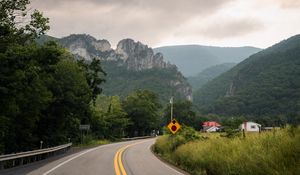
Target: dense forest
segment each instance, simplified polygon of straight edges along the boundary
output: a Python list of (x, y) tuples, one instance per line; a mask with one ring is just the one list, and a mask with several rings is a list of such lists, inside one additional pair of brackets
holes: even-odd
[(153, 91), (154, 93), (159, 94), (159, 99), (163, 102), (168, 102), (169, 98), (173, 96), (180, 99), (185, 99), (186, 97), (177, 92), (180, 88), (184, 89), (186, 87), (177, 87), (170, 83), (170, 80), (174, 82), (183, 76), (178, 75), (176, 68), (156, 69), (151, 69), (140, 71), (129, 70), (124, 66), (118, 66), (118, 61), (102, 61), (103, 70), (107, 73), (106, 82), (103, 86), (103, 93), (106, 95), (118, 95), (124, 98), (133, 91), (140, 89), (144, 89)]
[[(36, 44), (35, 40), (49, 29), (48, 18), (43, 17), (42, 13), (36, 10), (31, 11), (26, 8), (30, 2), (28, 0), (16, 1), (5, 0), (1, 2), (0, 31), (0, 121), (0, 154), (37, 149), (42, 139), (45, 147), (53, 146), (65, 143), (70, 139), (76, 143), (81, 142), (79, 124), (87, 124), (91, 125), (90, 137), (97, 139), (106, 138), (111, 140), (126, 136), (135, 136), (149, 134), (150, 130), (159, 128), (159, 111), (161, 107), (157, 95), (147, 90), (132, 92), (121, 101), (117, 96), (108, 97), (100, 95), (102, 91), (102, 85), (105, 80), (107, 73), (103, 71), (100, 61), (95, 59), (91, 61), (77, 60), (74, 56), (54, 42), (47, 42), (43, 44)], [(143, 123), (139, 120), (146, 118)], [(25, 18), (31, 21), (26, 22)]]
[(205, 69), (195, 76), (188, 77), (188, 81), (192, 87), (193, 89), (193, 91), (195, 91), (199, 89), (207, 83), (218, 76), (225, 72), (229, 70), (234, 66), (237, 64), (235, 63), (225, 63), (221, 64), (215, 65)]
[(194, 99), (195, 104), (202, 113), (211, 113), (225, 115), (231, 115), (238, 116), (242, 115), (255, 116), (286, 116), (290, 122), (299, 122), (300, 111), (300, 78), (299, 80), (300, 70), (299, 68), (300, 64), (300, 36), (296, 35), (271, 47), (251, 56), (227, 72), (211, 81), (195, 92)]

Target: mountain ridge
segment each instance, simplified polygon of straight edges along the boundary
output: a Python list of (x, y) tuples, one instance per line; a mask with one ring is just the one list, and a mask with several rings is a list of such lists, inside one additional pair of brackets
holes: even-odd
[(296, 35), (272, 46), (251, 56), (228, 71), (212, 80), (197, 91), (194, 96), (194, 101), (200, 110), (207, 113), (212, 113), (228, 115), (239, 115), (243, 114), (248, 115), (277, 115), (291, 113), (299, 113), (300, 101), (300, 82), (299, 78), (300, 74), (300, 35)]
[[(177, 68), (176, 65), (173, 65), (164, 61), (164, 56), (160, 53), (154, 53), (153, 49), (138, 41), (129, 38), (119, 41), (116, 49), (112, 49), (109, 41), (104, 39), (98, 40), (90, 35), (82, 34), (73, 34), (66, 37), (54, 39), (54, 40), (67, 49), (79, 59), (83, 58), (88, 61), (94, 58), (101, 60), (104, 70), (108, 73), (108, 77), (103, 89), (103, 92), (109, 95), (115, 95), (126, 96), (131, 92), (138, 89), (145, 89), (152, 90), (164, 97), (165, 100), (171, 96), (175, 96), (179, 98), (183, 98), (188, 100), (192, 100), (192, 90), (186, 79)], [(40, 40), (44, 42), (47, 41), (47, 36), (46, 36)], [(161, 75), (156, 73), (160, 71)], [(144, 81), (148, 79), (148, 83)], [(157, 77), (153, 77), (154, 74)]]
[(232, 62), (233, 63), (238, 63), (253, 54), (261, 50), (262, 49), (250, 46), (234, 47), (220, 47), (216, 46), (194, 45), (177, 45), (173, 46), (166, 46), (155, 48), (154, 49), (155, 52), (159, 52), (163, 53), (167, 61), (171, 62), (172, 64), (176, 64), (181, 72), (186, 76), (194, 76), (196, 75), (208, 67), (224, 63)]

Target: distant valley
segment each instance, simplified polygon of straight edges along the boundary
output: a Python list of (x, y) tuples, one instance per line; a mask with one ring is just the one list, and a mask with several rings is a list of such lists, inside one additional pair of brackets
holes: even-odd
[(219, 64), (228, 63), (238, 63), (242, 61), (251, 55), (260, 51), (260, 48), (250, 47), (217, 47), (213, 46), (191, 45), (180, 45), (176, 46), (171, 46), (159, 47), (154, 49), (155, 53), (160, 52), (164, 55), (165, 60), (171, 63), (176, 65), (183, 74), (183, 75), (187, 77), (191, 76), (195, 76), (199, 73), (205, 69)]
[(193, 92), (199, 89), (207, 83), (220, 75), (225, 72), (229, 70), (237, 64), (235, 63), (224, 63), (222, 64), (216, 65), (209, 67), (205, 69), (195, 76), (188, 77), (188, 81), (192, 87), (193, 88)]

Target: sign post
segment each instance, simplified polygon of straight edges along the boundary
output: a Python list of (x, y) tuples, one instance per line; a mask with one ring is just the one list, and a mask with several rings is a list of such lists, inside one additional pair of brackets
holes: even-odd
[(173, 98), (172, 96), (170, 100), (171, 108), (171, 120), (170, 121), (174, 120), (173, 119)]
[(84, 132), (82, 131), (86, 130), (88, 133), (89, 128), (90, 130), (90, 125), (86, 125), (88, 124), (84, 125), (80, 125), (79, 128), (81, 132), (81, 144), (83, 144), (83, 134)]

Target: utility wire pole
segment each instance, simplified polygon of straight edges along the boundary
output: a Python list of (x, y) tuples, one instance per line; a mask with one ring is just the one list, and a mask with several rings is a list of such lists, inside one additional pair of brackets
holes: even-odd
[(173, 98), (172, 96), (170, 100), (171, 108), (171, 122), (173, 119)]

